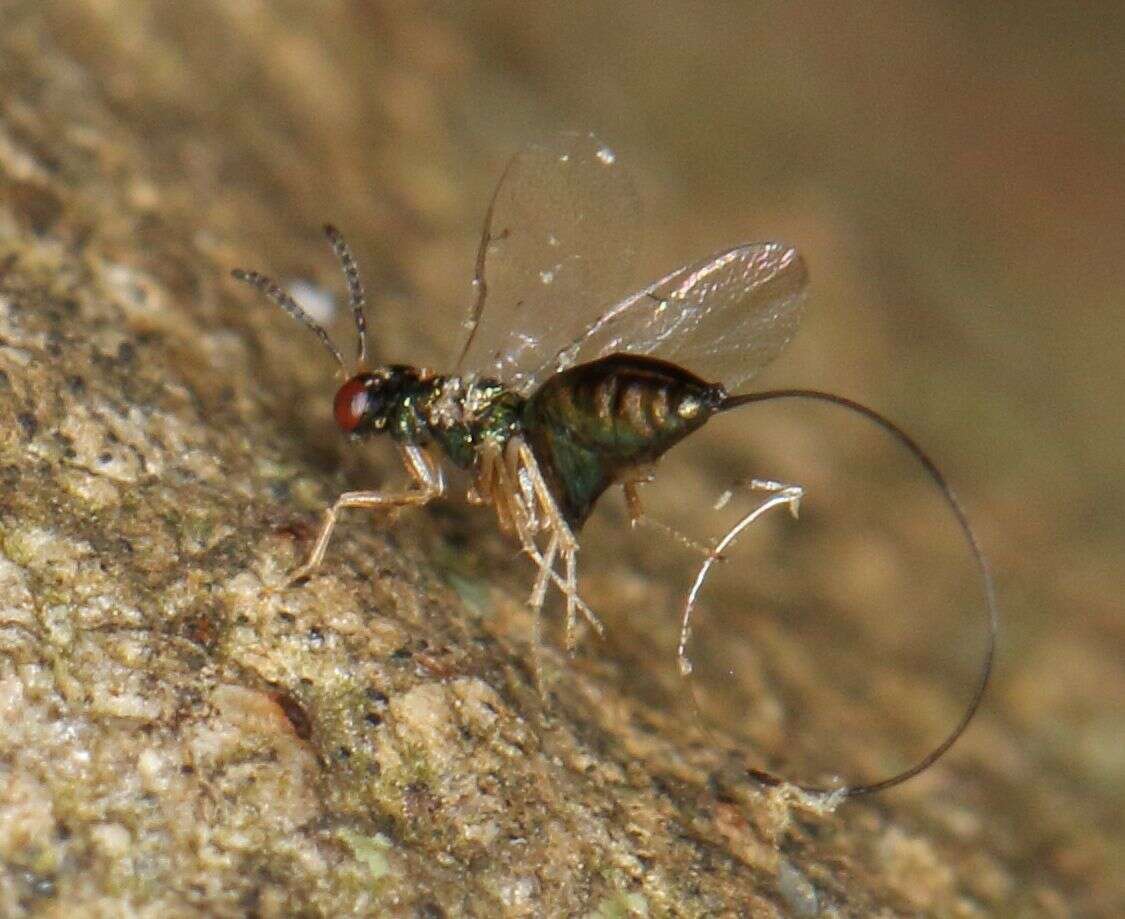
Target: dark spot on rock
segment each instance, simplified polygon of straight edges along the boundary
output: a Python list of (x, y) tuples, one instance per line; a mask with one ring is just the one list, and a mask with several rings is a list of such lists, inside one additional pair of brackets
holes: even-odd
[(120, 364), (129, 364), (136, 358), (136, 351), (135, 346), (130, 342), (124, 341), (119, 344), (117, 351), (117, 359)]
[(195, 767), (189, 764), (184, 764), (180, 770), (181, 774), (186, 775), (192, 775), (196, 772)]
[(280, 536), (284, 536), (299, 540), (307, 540), (311, 538), (312, 534), (312, 529), (309, 525), (308, 521), (301, 519), (289, 520), (275, 527), (275, 532)]
[(439, 802), (426, 782), (414, 782), (407, 785), (404, 789), (403, 799), (407, 819), (432, 819), (439, 807)]
[(377, 727), (383, 723), (383, 719), (377, 712), (368, 712), (364, 719), (367, 724), (373, 727)]
[(240, 899), (239, 904), (243, 911), (243, 914), (250, 919), (261, 919), (261, 913), (260, 909), (261, 901), (261, 886), (255, 886), (245, 892)]
[(440, 905), (431, 901), (427, 901), (419, 904), (416, 908), (416, 913), (417, 919), (445, 919), (446, 913)]
[(31, 412), (22, 412), (17, 415), (17, 420), (26, 438), (29, 439), (33, 438), (38, 431), (39, 427), (38, 419)]
[(46, 343), (45, 348), (48, 354), (54, 357), (60, 356), (62, 352), (63, 335), (57, 329), (51, 329), (46, 335)]
[(75, 395), (82, 395), (86, 390), (86, 383), (83, 377), (76, 374), (66, 376), (66, 384), (70, 392)]
[(412, 652), (405, 646), (394, 651), (391, 656), (394, 660), (406, 660), (411, 658)]
[(56, 893), (56, 886), (54, 877), (39, 876), (34, 878), (30, 886), (32, 895), (38, 898), (47, 898), (54, 897)]
[(10, 380), (8, 375), (6, 371), (0, 369), (0, 389), (10, 389)]
[(312, 733), (312, 725), (310, 717), (299, 701), (291, 694), (283, 689), (271, 694), (292, 726), (295, 734), (299, 739), (308, 741)]
[(373, 687), (368, 687), (365, 691), (366, 698), (373, 703), (380, 705), (385, 705), (388, 701), (388, 696), (381, 691)]
[(36, 235), (41, 236), (49, 232), (58, 220), (63, 211), (63, 204), (53, 191), (36, 183), (16, 181), (8, 184), (7, 197), (15, 216)]
[(337, 758), (343, 761), (350, 759), (351, 755), (351, 751), (346, 747), (340, 746), (336, 752)]
[(307, 636), (310, 644), (314, 647), (321, 647), (324, 643), (324, 634), (320, 628), (315, 626), (308, 629)]
[(107, 465), (113, 460), (113, 456), (110, 452), (106, 451), (99, 454), (97, 461), (100, 465)]
[(187, 615), (182, 622), (182, 634), (188, 640), (208, 650), (214, 647), (218, 638), (218, 628), (214, 615), (206, 612), (201, 612)]

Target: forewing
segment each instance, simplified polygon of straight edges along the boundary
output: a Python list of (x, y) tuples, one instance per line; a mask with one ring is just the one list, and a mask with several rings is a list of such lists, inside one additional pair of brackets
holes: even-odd
[(530, 385), (530, 371), (547, 362), (596, 318), (599, 310), (629, 289), (635, 257), (640, 208), (636, 192), (612, 151), (591, 134), (566, 134), (518, 153), (505, 170), (490, 206), (477, 263), (478, 298), (466, 322), (467, 337), (458, 365), (460, 372), (497, 377), (522, 390)]
[(551, 360), (537, 368), (532, 377), (538, 380), (553, 372), (617, 352), (654, 355), (675, 362), (705, 378), (734, 390), (770, 362), (795, 334), (802, 312), (808, 273), (798, 251), (781, 243), (760, 243), (736, 247), (676, 271), (609, 308)]

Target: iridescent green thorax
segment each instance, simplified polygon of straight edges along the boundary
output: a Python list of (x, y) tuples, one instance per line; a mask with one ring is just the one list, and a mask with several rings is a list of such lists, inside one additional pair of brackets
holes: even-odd
[(650, 357), (617, 354), (568, 369), (549, 378), (528, 400), (523, 410), (523, 431), (571, 529), (580, 528), (599, 496), (612, 483), (623, 480), (633, 468), (651, 463), (710, 418), (727, 394), (721, 386), (710, 384), (678, 366)]
[(453, 464), (466, 469), (473, 465), (481, 448), (490, 441), (500, 446), (520, 430), (520, 416), (525, 399), (494, 380), (467, 380), (458, 377), (428, 376), (412, 371), (409, 378), (403, 373), (403, 384), (398, 391), (389, 429), (393, 437), (403, 442), (419, 445), (436, 443)]

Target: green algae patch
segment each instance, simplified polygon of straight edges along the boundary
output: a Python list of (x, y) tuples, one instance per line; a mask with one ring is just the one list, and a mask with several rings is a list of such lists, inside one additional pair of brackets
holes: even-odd
[(336, 835), (347, 844), (356, 860), (364, 865), (373, 882), (378, 882), (388, 874), (390, 868), (386, 853), (393, 847), (391, 842), (384, 834), (365, 835), (349, 829), (338, 829)]
[(635, 892), (619, 892), (600, 901), (594, 911), (587, 914), (585, 919), (641, 919), (650, 915), (647, 900), (642, 894)]

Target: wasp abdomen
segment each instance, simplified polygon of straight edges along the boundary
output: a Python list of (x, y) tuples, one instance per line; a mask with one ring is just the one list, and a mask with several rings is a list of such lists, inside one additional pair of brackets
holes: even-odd
[(658, 359), (636, 355), (616, 354), (557, 373), (530, 397), (524, 411), (524, 429), (540, 463), (562, 501), (570, 525), (579, 526), (602, 491), (637, 466), (653, 462), (684, 437), (700, 427), (713, 414), (726, 394), (722, 387), (707, 382), (680, 367)]

